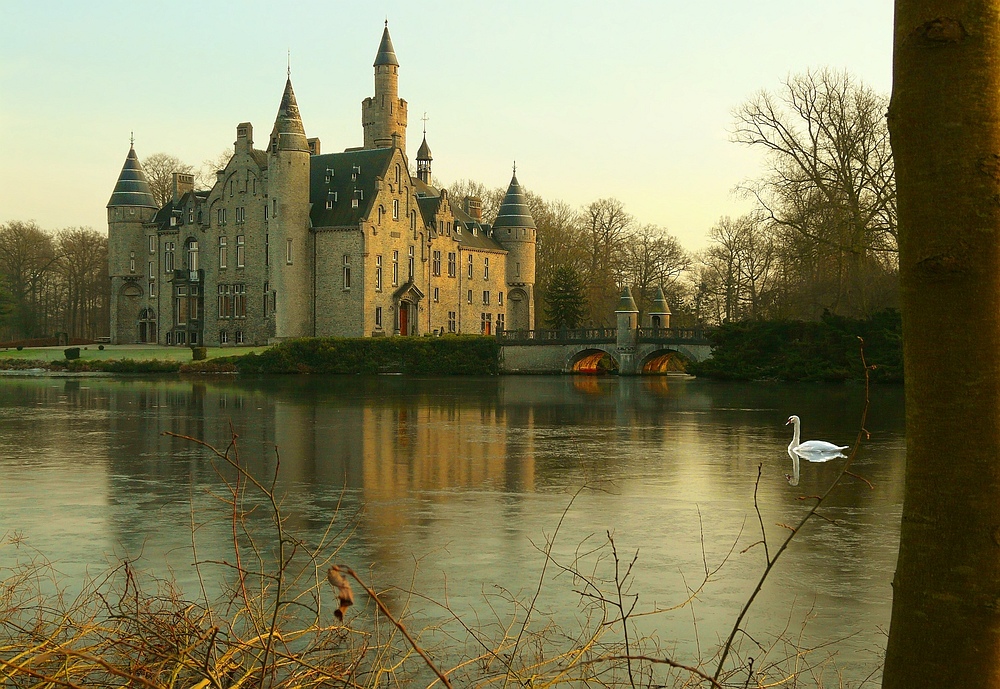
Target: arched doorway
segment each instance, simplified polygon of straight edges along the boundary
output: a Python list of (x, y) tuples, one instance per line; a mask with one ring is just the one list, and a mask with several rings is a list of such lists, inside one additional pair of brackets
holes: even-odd
[(420, 302), (424, 297), (423, 292), (410, 280), (396, 291), (393, 296), (396, 313), (396, 334), (403, 336), (414, 336), (419, 335), (418, 311)]
[(138, 331), (139, 335), (138, 340), (141, 343), (157, 343), (157, 332), (155, 311), (150, 308), (144, 308), (139, 312), (138, 323)]

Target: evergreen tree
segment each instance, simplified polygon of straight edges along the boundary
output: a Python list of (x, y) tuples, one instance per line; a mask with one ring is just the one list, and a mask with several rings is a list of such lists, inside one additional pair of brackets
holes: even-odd
[(574, 328), (579, 326), (585, 310), (586, 302), (583, 283), (578, 273), (573, 267), (564, 265), (559, 267), (553, 272), (548, 292), (546, 296), (546, 320), (551, 328)]

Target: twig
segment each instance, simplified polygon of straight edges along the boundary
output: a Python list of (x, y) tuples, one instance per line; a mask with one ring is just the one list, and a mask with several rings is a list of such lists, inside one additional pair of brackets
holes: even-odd
[(369, 587), (350, 567), (343, 565), (335, 565), (330, 568), (338, 573), (346, 573), (356, 581), (376, 604), (383, 615), (387, 617), (407, 640), (411, 646), (423, 659), (428, 666), (438, 677), (448, 689), (454, 689), (446, 675), (441, 672), (408, 632), (402, 622), (395, 618), (381, 600), (374, 590)]
[(762, 474), (762, 468), (763, 464), (759, 462), (757, 477), (755, 483), (753, 496), (755, 509), (760, 525), (762, 537), (761, 541), (763, 544), (765, 555), (765, 562), (769, 562), (770, 558), (765, 528), (759, 506), (758, 497), (758, 490)]

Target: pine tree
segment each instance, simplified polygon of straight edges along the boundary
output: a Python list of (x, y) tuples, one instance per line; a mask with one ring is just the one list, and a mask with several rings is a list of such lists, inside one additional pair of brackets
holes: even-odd
[(546, 298), (546, 320), (551, 328), (574, 328), (579, 326), (585, 310), (586, 302), (583, 283), (578, 273), (573, 267), (563, 265), (559, 267), (554, 271)]

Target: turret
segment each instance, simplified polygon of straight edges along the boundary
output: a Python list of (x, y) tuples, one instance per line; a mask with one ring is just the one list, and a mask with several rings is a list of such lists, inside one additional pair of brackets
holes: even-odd
[(396, 57), (386, 22), (380, 45), (374, 62), (375, 96), (364, 100), (362, 104), (362, 119), (364, 134), (364, 149), (371, 149), (395, 147), (401, 149), (405, 155), (406, 146), (407, 106), (406, 101), (398, 97), (398, 73), (399, 63)]
[(622, 291), (619, 302), (615, 310), (617, 325), (617, 348), (621, 354), (630, 354), (634, 351), (636, 343), (638, 322), (638, 309), (629, 289), (626, 285)]
[(665, 329), (670, 328), (670, 320), (671, 312), (668, 305), (663, 291), (662, 286), (658, 286), (655, 297), (649, 308), (648, 317), (649, 327), (656, 329)]
[(275, 293), (275, 338), (280, 339), (303, 337), (313, 335), (312, 310), (311, 251), (309, 225), (309, 199), (310, 149), (289, 77), (287, 81), (271, 135), (268, 156), (268, 228), (270, 247), (270, 283)]
[(131, 145), (108, 204), (108, 265), (111, 282), (111, 337), (113, 343), (132, 343), (139, 340), (138, 322), (139, 312), (148, 306), (150, 294), (150, 278), (147, 263), (152, 260), (155, 274), (156, 230), (147, 231), (144, 225), (152, 220), (158, 209), (150, 187), (134, 149)]
[(529, 330), (534, 328), (535, 319), (534, 300), (536, 227), (523, 191), (517, 179), (516, 169), (493, 225), (493, 235), (508, 251), (506, 267), (507, 300), (507, 328), (513, 330)]
[(431, 167), (432, 155), (426, 140), (426, 132), (425, 130), (422, 143), (418, 150), (416, 160), (417, 178), (428, 185), (432, 185)]

